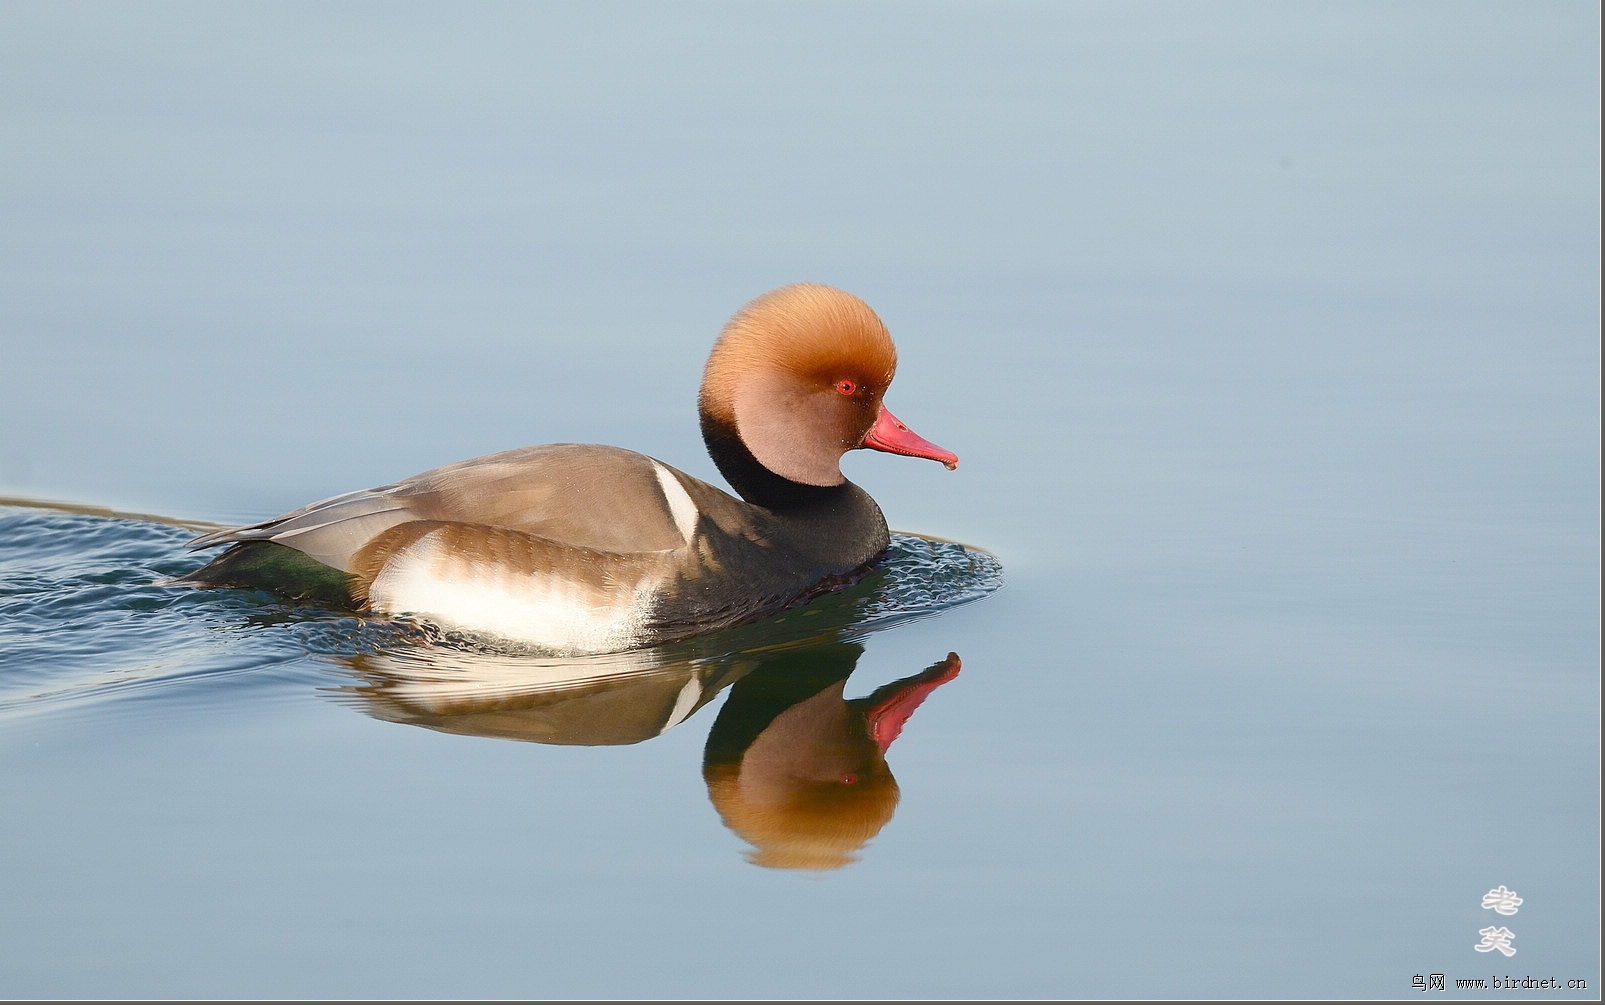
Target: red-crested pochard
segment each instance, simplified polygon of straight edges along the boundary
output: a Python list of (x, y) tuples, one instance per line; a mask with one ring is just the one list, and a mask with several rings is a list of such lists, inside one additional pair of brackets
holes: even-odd
[(706, 364), (698, 402), (707, 451), (741, 499), (645, 455), (606, 445), (556, 444), (512, 450), (442, 467), (394, 484), (330, 498), (260, 524), (208, 534), (191, 541), (191, 548), (233, 545), (185, 581), (271, 590), (285, 596), (417, 619), (453, 630), (559, 653), (612, 652), (683, 638), (765, 615), (853, 581), (876, 562), (890, 543), (887, 523), (873, 498), (843, 476), (838, 462), (847, 450), (866, 448), (931, 459), (955, 468), (958, 458), (914, 433), (881, 404), (897, 363), (894, 345), (880, 318), (860, 299), (826, 285), (794, 284), (750, 302), (726, 324)]

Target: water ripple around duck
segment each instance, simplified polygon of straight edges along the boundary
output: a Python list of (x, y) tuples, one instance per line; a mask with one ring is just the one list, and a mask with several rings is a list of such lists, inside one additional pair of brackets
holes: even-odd
[[(51, 710), (157, 695), (169, 701), (176, 685), (200, 685), (199, 700), (215, 700), (215, 689), (292, 680), (307, 684), (326, 684), (327, 665), (375, 654), (449, 660), (450, 644), (411, 625), (312, 607), (287, 605), (265, 594), (233, 590), (199, 590), (166, 582), (197, 564), (185, 546), (197, 527), (173, 521), (12, 503), (0, 509), (0, 720)], [(585, 672), (603, 674), (666, 661), (699, 660), (829, 638), (857, 638), (985, 597), (1002, 586), (1001, 566), (991, 554), (958, 543), (895, 532), (885, 563), (859, 583), (769, 619), (677, 645), (630, 655), (587, 658)], [(529, 658), (531, 670), (554, 661)]]

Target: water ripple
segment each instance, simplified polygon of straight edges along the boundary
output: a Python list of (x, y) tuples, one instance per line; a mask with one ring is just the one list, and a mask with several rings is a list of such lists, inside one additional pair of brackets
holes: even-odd
[[(469, 640), (448, 639), (410, 624), (312, 607), (290, 605), (262, 593), (168, 585), (165, 581), (194, 567), (197, 559), (184, 548), (195, 528), (171, 522), (41, 508), (0, 508), (0, 719), (74, 704), (162, 692), (179, 683), (216, 683), (242, 675), (318, 682), (323, 664), (377, 654), (406, 657), (409, 652), (474, 649)], [(982, 598), (1002, 586), (1001, 566), (991, 554), (953, 542), (896, 532), (886, 562), (858, 584), (772, 618), (644, 654), (652, 661), (698, 659), (825, 638), (857, 638)], [(596, 670), (604, 673), (610, 658), (598, 657)]]

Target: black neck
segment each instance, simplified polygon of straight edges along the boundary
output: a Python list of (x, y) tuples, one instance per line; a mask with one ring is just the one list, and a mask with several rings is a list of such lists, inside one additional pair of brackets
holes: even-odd
[(790, 510), (830, 501), (841, 495), (850, 483), (846, 482), (835, 486), (814, 486), (792, 481), (769, 470), (759, 462), (741, 440), (733, 427), (703, 411), (701, 415), (701, 427), (707, 450), (727, 482), (745, 501), (773, 510)]

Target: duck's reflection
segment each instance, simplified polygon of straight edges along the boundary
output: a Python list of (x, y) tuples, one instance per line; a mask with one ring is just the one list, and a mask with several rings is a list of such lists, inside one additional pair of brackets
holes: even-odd
[(747, 857), (757, 865), (780, 868), (833, 869), (855, 860), (857, 851), (892, 818), (900, 793), (884, 754), (920, 702), (932, 691), (958, 674), (961, 661), (955, 653), (920, 673), (882, 687), (866, 698), (845, 699), (845, 685), (863, 649), (858, 644), (840, 644), (776, 658), (736, 682), (714, 723), (704, 751), (703, 772), (710, 798), (727, 827), (755, 847)]
[(914, 710), (932, 691), (958, 674), (961, 661), (954, 653), (923, 671), (881, 687), (864, 698), (847, 699), (844, 688), (865, 649), (860, 642), (818, 637), (711, 655), (693, 645), (583, 660), (509, 656), (426, 645), (342, 659), (361, 681), (341, 690), (377, 718), (448, 732), (556, 744), (611, 745), (639, 743), (684, 722), (727, 687), (730, 692), (713, 724), (704, 750), (703, 771), (710, 799), (727, 827), (753, 846), (748, 860), (765, 867), (831, 869), (845, 865), (891, 818), (900, 794), (884, 755)]
[(655, 737), (690, 717), (745, 670), (740, 663), (713, 661), (679, 661), (660, 664), (650, 652), (580, 660), (542, 659), (424, 647), (343, 659), (364, 680), (362, 685), (343, 689), (376, 718), (459, 734), (567, 745), (626, 745)]

